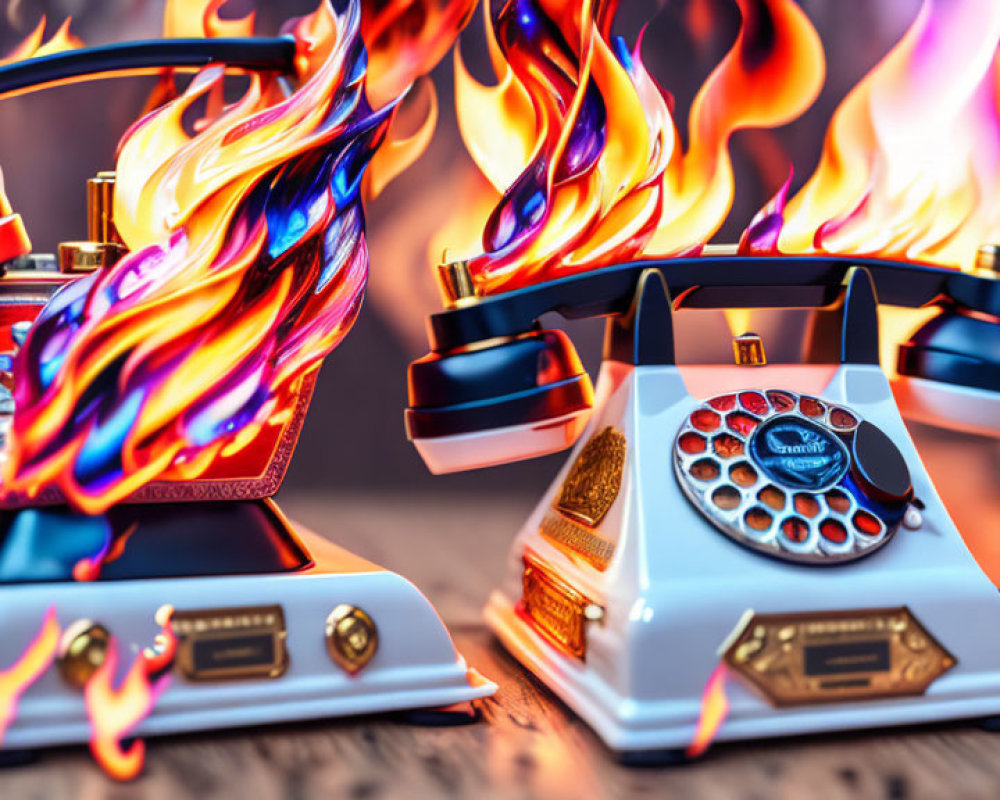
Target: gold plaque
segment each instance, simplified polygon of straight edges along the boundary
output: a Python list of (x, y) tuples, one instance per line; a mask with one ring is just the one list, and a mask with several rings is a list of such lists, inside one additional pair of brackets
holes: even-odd
[(527, 552), (524, 556), (522, 600), (518, 608), (519, 613), (530, 622), (535, 629), (557, 648), (577, 658), (584, 659), (586, 652), (586, 625), (588, 618), (588, 611), (593, 605), (589, 599), (558, 576), (539, 559)]
[(194, 682), (254, 678), (278, 678), (284, 673), (288, 665), (285, 621), (281, 605), (190, 610), (176, 610), (171, 617), (171, 625), (178, 639), (177, 666), (184, 678)]
[(722, 656), (728, 667), (751, 683), (776, 707), (830, 702), (841, 702), (923, 694), (931, 683), (956, 664), (956, 659), (935, 640), (906, 607), (791, 614), (751, 614)]
[(617, 497), (620, 490), (626, 455), (626, 439), (623, 433), (609, 425), (591, 438), (582, 449), (565, 480), (555, 506), (558, 511), (575, 520), (595, 528), (601, 523)]
[(578, 556), (602, 572), (607, 568), (615, 551), (615, 543), (604, 538), (592, 529), (560, 515), (549, 513), (543, 519), (538, 530), (541, 536), (561, 549), (574, 556)]

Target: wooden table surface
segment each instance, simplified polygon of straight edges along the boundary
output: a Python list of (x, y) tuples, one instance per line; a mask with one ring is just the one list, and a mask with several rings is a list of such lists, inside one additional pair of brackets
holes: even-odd
[(378, 717), (150, 739), (145, 772), (137, 781), (123, 786), (106, 778), (83, 747), (44, 751), (34, 763), (0, 771), (0, 798), (107, 800), (126, 798), (177, 800), (214, 797), (270, 798), (533, 798), (673, 797), (684, 798), (995, 798), (1000, 796), (1000, 736), (983, 732), (968, 724), (721, 745), (695, 764), (671, 768), (626, 768), (618, 765), (586, 726), (502, 651), (480, 623), (479, 611), (492, 585), (498, 580), (508, 543), (532, 505), (530, 497), (431, 499), (404, 495), (285, 497), (281, 503), (294, 518), (351, 549), (413, 579), (433, 601), (469, 661), (500, 685), (499, 694), (481, 704), (481, 722), (457, 727), (421, 727), (393, 717)]

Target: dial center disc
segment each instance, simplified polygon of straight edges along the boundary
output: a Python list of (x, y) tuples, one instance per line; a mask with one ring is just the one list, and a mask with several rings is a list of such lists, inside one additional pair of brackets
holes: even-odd
[(749, 441), (751, 460), (773, 481), (788, 488), (816, 491), (833, 486), (843, 477), (849, 467), (850, 460), (847, 448), (831, 431), (803, 418), (795, 416), (775, 416), (756, 429)]

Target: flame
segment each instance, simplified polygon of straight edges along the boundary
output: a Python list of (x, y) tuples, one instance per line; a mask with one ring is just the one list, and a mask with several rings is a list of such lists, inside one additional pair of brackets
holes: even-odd
[(641, 61), (641, 38), (631, 52), (620, 38), (609, 35), (617, 4), (609, 0), (508, 0), (493, 22), (485, 18), (498, 84), (489, 88), (473, 80), (458, 56), (456, 63), (456, 96), (461, 132), (471, 156), (502, 197), (483, 230), (483, 253), (469, 262), (480, 292), (491, 293), (636, 257), (670, 255), (699, 250), (725, 220), (733, 199), (734, 184), (727, 144), (739, 128), (781, 126), (808, 109), (821, 88), (826, 67), (818, 35), (793, 0), (737, 0), (744, 19), (738, 39), (697, 94), (691, 110), (688, 148), (684, 150), (672, 115), (670, 98), (653, 80)]
[(7, 55), (0, 58), (0, 66), (31, 58), (50, 55), (83, 47), (83, 42), (70, 32), (71, 18), (66, 19), (49, 40), (45, 41), (44, 36), (46, 25), (46, 18), (44, 14), (34, 29)]
[(237, 37), (253, 36), (256, 14), (252, 11), (244, 17), (233, 19), (222, 19), (218, 11), (229, 0), (167, 0), (164, 10), (163, 25), (163, 37), (168, 38)]
[(60, 635), (60, 628), (56, 615), (55, 606), (48, 608), (39, 632), (13, 665), (0, 673), (0, 745), (2, 745), (5, 732), (16, 716), (18, 702), (24, 691), (46, 672), (55, 657)]
[(800, 192), (789, 202), (779, 243), (782, 252), (831, 252), (868, 254), (971, 268), (978, 245), (1000, 237), (1000, 117), (997, 94), (1000, 89), (1000, 5), (992, 0), (925, 0), (913, 24), (892, 50), (845, 98), (831, 120), (819, 166)]
[(729, 704), (725, 691), (725, 686), (727, 671), (724, 664), (719, 664), (710, 676), (703, 692), (701, 710), (694, 738), (686, 751), (686, 755), (690, 758), (696, 758), (705, 752), (716, 736), (729, 711)]
[(222, 67), (203, 69), (182, 94), (138, 121), (125, 135), (118, 151), (115, 223), (131, 253), (112, 267), (77, 280), (54, 297), (37, 319), (15, 365), (15, 415), (3, 475), (3, 491), (33, 495), (46, 485), (57, 485), (76, 509), (98, 514), (153, 479), (190, 480), (253, 441), (264, 429), (288, 417), (301, 378), (315, 368), (346, 334), (360, 309), (368, 265), (359, 185), (369, 158), (382, 140), (396, 105), (373, 111), (364, 96), (365, 71), (356, 3), (339, 14), (324, 0), (315, 13), (291, 25), (298, 47), (299, 89), (276, 102), (277, 77), (253, 74), (242, 97), (225, 107), (201, 130), (190, 134), (184, 127), (184, 113), (224, 79)]
[(468, 22), (475, 8), (476, 0), (362, 0), (362, 35), (368, 52), (370, 79), (368, 84), (370, 101), (377, 108), (404, 93), (417, 77), (428, 74), (450, 49), (458, 35)]
[(104, 541), (98, 551), (92, 555), (78, 560), (72, 571), (73, 579), (79, 582), (90, 582), (95, 581), (99, 578), (104, 565), (112, 562), (120, 558), (130, 537), (138, 528), (138, 523), (134, 523), (117, 537), (109, 524), (107, 527)]
[(126, 781), (133, 779), (142, 771), (145, 755), (145, 742), (137, 738), (126, 750), (121, 743), (139, 723), (150, 714), (157, 700), (169, 683), (169, 675), (161, 674), (172, 662), (176, 649), (176, 640), (170, 624), (171, 608), (162, 616), (163, 632), (157, 636), (154, 649), (146, 649), (136, 657), (118, 689), (112, 685), (118, 666), (117, 640), (113, 637), (109, 640), (105, 660), (84, 685), (84, 701), (91, 728), (90, 749), (95, 759), (108, 775), (117, 780)]

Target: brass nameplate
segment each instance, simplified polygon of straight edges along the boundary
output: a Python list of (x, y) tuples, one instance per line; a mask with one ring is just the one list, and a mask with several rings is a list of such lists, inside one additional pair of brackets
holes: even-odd
[(584, 659), (586, 651), (586, 609), (592, 604), (586, 597), (556, 575), (537, 558), (525, 553), (522, 586), (522, 600), (518, 610), (545, 638), (558, 648), (575, 657)]
[(542, 537), (573, 555), (581, 557), (588, 563), (602, 571), (607, 568), (615, 551), (615, 543), (603, 538), (595, 531), (561, 515), (549, 513), (543, 519), (538, 530)]
[(919, 622), (907, 607), (792, 614), (752, 614), (722, 657), (728, 666), (760, 690), (773, 705), (782, 706), (860, 700), (923, 694), (931, 683), (956, 664), (956, 660)]
[(623, 433), (609, 425), (592, 437), (581, 450), (567, 475), (555, 504), (556, 509), (569, 517), (592, 527), (599, 525), (609, 511), (620, 491), (626, 455), (626, 439)]
[(267, 606), (175, 611), (171, 619), (172, 628), (178, 639), (176, 663), (183, 676), (189, 681), (207, 681), (246, 678), (276, 678), (284, 673), (288, 665), (285, 622), (281, 605)]

